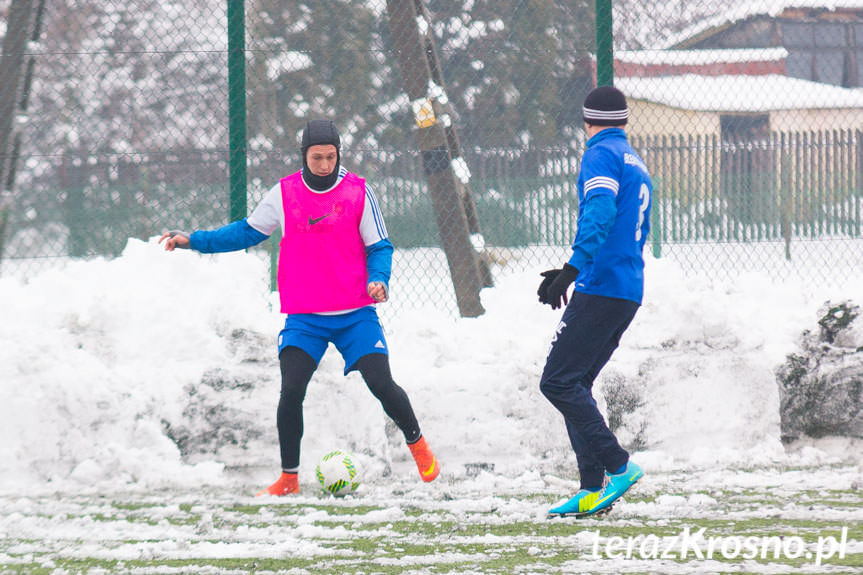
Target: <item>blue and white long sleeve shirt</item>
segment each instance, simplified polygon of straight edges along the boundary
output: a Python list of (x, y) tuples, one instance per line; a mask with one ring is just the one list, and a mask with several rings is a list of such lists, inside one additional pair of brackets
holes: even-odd
[[(219, 253), (246, 249), (264, 241), (279, 227), (284, 233), (284, 214), (281, 187), (279, 182), (269, 189), (260, 203), (247, 218), (242, 219), (213, 230), (197, 230), (190, 235), (190, 247), (202, 253)], [(389, 239), (382, 215), (374, 192), (367, 183), (364, 209), (359, 228), (360, 235), (366, 248), (368, 278), (368, 282), (381, 282), (388, 285), (391, 274), (393, 246)], [(338, 179), (333, 187), (337, 186), (348, 172), (341, 166)], [(328, 193), (328, 189), (317, 193)]]

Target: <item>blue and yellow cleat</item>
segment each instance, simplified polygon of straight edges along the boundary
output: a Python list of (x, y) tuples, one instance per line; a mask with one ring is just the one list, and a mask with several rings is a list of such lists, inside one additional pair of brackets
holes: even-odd
[(623, 472), (616, 474), (610, 474), (606, 473), (606, 484), (600, 492), (600, 496), (596, 499), (594, 504), (588, 511), (589, 514), (595, 514), (608, 508), (634, 485), (643, 475), (643, 470), (635, 463), (631, 461), (627, 463)]
[(595, 504), (601, 495), (602, 490), (592, 491), (581, 489), (573, 497), (563, 504), (548, 511), (549, 517), (564, 517), (571, 516), (580, 517), (590, 514), (590, 510)]

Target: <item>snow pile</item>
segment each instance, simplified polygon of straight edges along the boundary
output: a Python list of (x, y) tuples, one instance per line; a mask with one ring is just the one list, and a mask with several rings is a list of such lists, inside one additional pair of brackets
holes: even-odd
[[(0, 489), (10, 490), (127, 483), (148, 487), (224, 480), (223, 468), (254, 467), (270, 479), (279, 467), (274, 415), (280, 386), (274, 345), (283, 320), (267, 287), (266, 263), (245, 253), (204, 256), (188, 252), (165, 253), (155, 242), (130, 241), (121, 258), (78, 263), (28, 279), (0, 278), (0, 422)], [(780, 443), (777, 387), (774, 371), (796, 347), (800, 332), (813, 326), (820, 304), (843, 294), (805, 293), (790, 283), (778, 287), (764, 274), (751, 274), (727, 284), (686, 277), (673, 261), (650, 259), (645, 303), (595, 387), (601, 407), (614, 408), (605, 399), (624, 393), (633, 400), (620, 415), (619, 437), (639, 450), (635, 458), (654, 469), (723, 465), (740, 466), (829, 459), (823, 451), (811, 449), (789, 455)], [(395, 380), (408, 391), (426, 436), (451, 476), (459, 477), (489, 471), (514, 477), (537, 472), (573, 475), (575, 464), (560, 416), (540, 394), (538, 383), (548, 345), (560, 315), (535, 301), (539, 269), (499, 276), (496, 287), (483, 292), (484, 317), (456, 320), (429, 306), (384, 316)], [(311, 476), (316, 460), (326, 451), (345, 447), (356, 453), (368, 479), (409, 472), (411, 464), (399, 435), (356, 373), (345, 379), (341, 357), (331, 348), (321, 363), (307, 393), (302, 473)], [(861, 293), (860, 282), (846, 293)]]

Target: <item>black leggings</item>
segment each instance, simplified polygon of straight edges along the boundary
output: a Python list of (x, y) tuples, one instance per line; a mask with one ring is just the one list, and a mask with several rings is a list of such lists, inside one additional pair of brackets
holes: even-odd
[[(294, 469), (299, 466), (301, 438), (303, 434), (303, 403), (309, 383), (317, 365), (313, 358), (300, 348), (288, 346), (280, 353), (280, 364), (282, 379), (281, 394), (277, 412), (277, 425), (279, 436), (282, 469)], [(408, 443), (414, 443), (421, 435), (418, 423), (407, 395), (404, 390), (393, 381), (387, 355), (372, 353), (361, 357), (352, 367), (359, 371), (371, 392), (381, 403), (385, 412), (399, 427)]]

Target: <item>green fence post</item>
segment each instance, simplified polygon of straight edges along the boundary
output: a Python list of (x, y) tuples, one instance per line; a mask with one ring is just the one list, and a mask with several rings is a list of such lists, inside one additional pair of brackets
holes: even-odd
[(662, 215), (660, 207), (657, 197), (658, 187), (654, 192), (652, 203), (650, 218), (651, 222), (650, 227), (650, 236), (653, 257), (659, 259), (662, 253), (663, 227)]
[(613, 41), (612, 18), (612, 0), (596, 0), (595, 4), (596, 18), (596, 43), (597, 75), (597, 86), (609, 85), (613, 85), (614, 76), (613, 65)]
[(247, 215), (247, 183), (246, 110), (245, 77), (245, 39), (244, 0), (228, 0), (227, 10), (228, 28), (228, 73), (229, 95), (229, 161), (230, 183), (230, 204), (229, 215), (230, 221), (242, 219)]
[(791, 241), (793, 212), (792, 203), (793, 194), (791, 168), (791, 155), (785, 151), (785, 135), (783, 132), (782, 137), (782, 149), (780, 161), (780, 168), (781, 172), (780, 181), (780, 229), (784, 244), (785, 250), (785, 260), (791, 260), (790, 245)]

